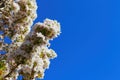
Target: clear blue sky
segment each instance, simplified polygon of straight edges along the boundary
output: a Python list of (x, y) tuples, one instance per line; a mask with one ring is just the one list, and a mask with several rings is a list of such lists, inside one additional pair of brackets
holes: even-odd
[(50, 69), (46, 71), (45, 78), (44, 80), (120, 80), (120, 0), (37, 0), (38, 2), (39, 7), (38, 12), (38, 16), (39, 18), (35, 21), (41, 21), (46, 18), (57, 19), (61, 24), (62, 29), (62, 33), (59, 38), (57, 38), (51, 42), (51, 48), (53, 48), (58, 54), (58, 58), (51, 60), (51, 62)]

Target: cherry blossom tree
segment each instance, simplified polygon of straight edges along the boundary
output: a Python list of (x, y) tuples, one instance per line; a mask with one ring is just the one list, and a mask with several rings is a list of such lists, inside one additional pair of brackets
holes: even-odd
[[(36, 13), (37, 7), (37, 5), (36, 0), (0, 0), (0, 80), (16, 80), (19, 75), (25, 76), (23, 78), (23, 80), (35, 80), (35, 78), (43, 78), (44, 76), (44, 71), (49, 68), (50, 63), (50, 59), (52, 59), (56, 57), (57, 56), (54, 50), (49, 48), (50, 44), (49, 41), (54, 39), (55, 38), (61, 33), (60, 28), (60, 23), (55, 20), (46, 19), (42, 22), (40, 22), (33, 24), (33, 21), (36, 19), (37, 15), (37, 11)], [(6, 54), (1, 54), (4, 52)]]

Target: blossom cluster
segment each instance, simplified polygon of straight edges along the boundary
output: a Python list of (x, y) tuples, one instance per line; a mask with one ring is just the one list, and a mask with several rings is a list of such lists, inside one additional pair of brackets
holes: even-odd
[[(7, 53), (5, 54), (0, 54), (0, 80), (16, 80), (19, 75), (22, 75), (24, 80), (35, 80), (35, 78), (43, 78), (45, 70), (49, 68), (50, 63), (50, 59), (52, 59), (56, 57), (57, 55), (54, 50), (50, 49), (49, 48), (50, 45), (49, 40), (52, 40), (57, 37), (60, 33), (60, 24), (55, 20), (45, 19), (43, 23), (39, 22), (33, 25), (33, 22), (37, 16), (37, 11), (36, 13), (37, 7), (37, 5), (36, 0), (1, 0), (0, 3), (0, 51), (4, 51)], [(5, 40), (6, 37), (8, 37), (11, 42), (10, 43), (6, 43)], [(32, 30), (31, 28), (32, 26)]]

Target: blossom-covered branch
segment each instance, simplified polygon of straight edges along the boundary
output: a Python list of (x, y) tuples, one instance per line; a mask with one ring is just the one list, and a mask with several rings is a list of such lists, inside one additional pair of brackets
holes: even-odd
[[(0, 39), (0, 50), (3, 51), (3, 50), (7, 53), (3, 55), (1, 53), (0, 58), (0, 80), (16, 80), (19, 74), (24, 76), (23, 79), (26, 80), (35, 80), (35, 78), (43, 78), (44, 76), (44, 72), (48, 67), (49, 69), (50, 59), (56, 58), (55, 57), (57, 56), (54, 50), (48, 48), (50, 45), (49, 40), (51, 40), (56, 37), (60, 34), (60, 24), (55, 20), (45, 19), (43, 23), (39, 22), (35, 24), (34, 25), (30, 31), (30, 29), (33, 23), (33, 22), (37, 16), (36, 11), (37, 7), (36, 2), (36, 0), (2, 0), (0, 3), (0, 32), (1, 30)], [(11, 43), (5, 43), (5, 37), (9, 37), (11, 41)]]

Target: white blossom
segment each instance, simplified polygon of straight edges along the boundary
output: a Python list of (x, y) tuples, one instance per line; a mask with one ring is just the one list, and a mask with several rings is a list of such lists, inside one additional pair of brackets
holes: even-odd
[[(57, 55), (55, 51), (49, 48), (50, 45), (49, 40), (51, 40), (60, 35), (61, 31), (60, 27), (60, 23), (55, 20), (45, 19), (44, 22), (40, 22), (36, 23), (33, 25), (33, 21), (36, 19), (37, 15), (37, 5), (36, 0), (1, 0), (0, 3), (0, 31), (5, 32), (1, 34), (0, 35), (0, 50), (3, 50), (7, 53), (3, 55), (0, 55), (0, 80), (16, 80), (19, 74), (24, 76), (24, 80), (35, 80), (36, 77), (41, 78), (43, 78), (45, 70), (49, 68), (50, 63), (50, 59), (57, 57)], [(11, 43), (4, 43), (5, 41), (4, 39), (6, 36), (10, 38), (11, 39)], [(31, 28), (32, 26), (32, 30)]]

